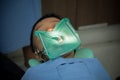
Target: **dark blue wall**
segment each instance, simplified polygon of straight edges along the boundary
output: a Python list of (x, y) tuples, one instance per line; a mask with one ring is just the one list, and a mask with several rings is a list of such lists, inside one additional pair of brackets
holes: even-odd
[(34, 24), (41, 16), (41, 0), (0, 0), (0, 52), (7, 53), (11, 52), (23, 47), (24, 46), (29, 45), (30, 41), (30, 36), (31, 30)]

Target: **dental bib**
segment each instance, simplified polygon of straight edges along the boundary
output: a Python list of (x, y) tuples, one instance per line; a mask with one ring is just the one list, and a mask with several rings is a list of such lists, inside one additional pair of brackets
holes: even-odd
[(42, 42), (43, 47), (44, 49), (43, 54), (47, 55), (49, 57), (47, 58), (53, 59), (68, 53), (76, 49), (80, 46), (81, 42), (78, 34), (72, 26), (69, 19), (67, 18), (63, 18), (60, 22), (56, 24), (56, 25), (52, 31), (44, 31), (36, 30), (34, 33), (34, 35), (38, 37)]

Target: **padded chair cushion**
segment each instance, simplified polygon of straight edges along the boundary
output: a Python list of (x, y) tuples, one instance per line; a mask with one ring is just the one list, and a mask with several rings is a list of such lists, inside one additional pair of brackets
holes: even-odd
[(73, 57), (78, 58), (94, 58), (94, 55), (91, 49), (87, 48), (81, 48), (77, 50), (76, 51), (75, 56)]

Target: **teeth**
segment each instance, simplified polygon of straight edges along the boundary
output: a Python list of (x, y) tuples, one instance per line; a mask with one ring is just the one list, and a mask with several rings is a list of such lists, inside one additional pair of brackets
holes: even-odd
[(41, 51), (38, 49), (37, 49), (35, 50), (35, 54), (37, 54)]
[(63, 42), (62, 36), (59, 36), (58, 38), (58, 42), (61, 43)]

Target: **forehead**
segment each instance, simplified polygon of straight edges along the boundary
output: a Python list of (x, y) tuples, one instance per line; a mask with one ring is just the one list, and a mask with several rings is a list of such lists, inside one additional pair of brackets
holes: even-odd
[(60, 20), (60, 19), (53, 17), (48, 17), (50, 18), (46, 18), (41, 21), (37, 23), (34, 30), (46, 30), (51, 26), (55, 27), (53, 26), (58, 23)]

